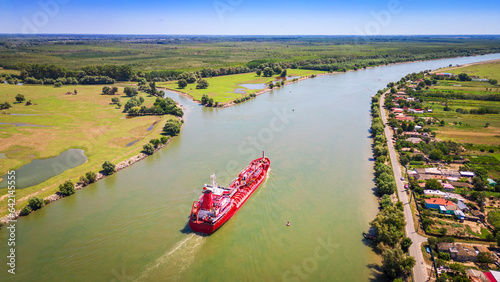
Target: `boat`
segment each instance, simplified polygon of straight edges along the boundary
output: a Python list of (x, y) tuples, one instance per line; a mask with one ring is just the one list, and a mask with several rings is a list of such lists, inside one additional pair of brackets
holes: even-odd
[(244, 169), (239, 173), (238, 177), (234, 179), (228, 187), (222, 187), (217, 185), (214, 173), (211, 177), (213, 183), (210, 185), (205, 184), (201, 195), (198, 200), (193, 202), (189, 222), (189, 226), (193, 231), (206, 234), (211, 234), (217, 230), (234, 215), (257, 189), (265, 179), (270, 166), (270, 160), (265, 155), (264, 151), (262, 158), (255, 159)]
[(375, 235), (364, 232), (362, 234), (365, 239), (370, 240), (375, 240), (376, 238), (376, 236)]

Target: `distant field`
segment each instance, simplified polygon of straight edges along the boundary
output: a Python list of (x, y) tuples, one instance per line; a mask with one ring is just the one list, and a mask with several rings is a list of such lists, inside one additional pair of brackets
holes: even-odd
[(269, 60), (277, 62), (285, 61), (290, 62), (304, 60), (312, 60), (328, 58), (336, 58), (338, 62), (354, 61), (361, 62), (368, 62), (416, 60), (469, 55), (479, 52), (499, 52), (500, 36), (471, 36), (465, 39), (446, 36), (386, 36), (364, 37), (342, 36), (195, 36), (77, 36), (42, 36), (15, 38), (0, 35), (0, 66), (14, 66), (19, 63), (49, 63), (64, 66), (74, 71), (88, 65), (125, 64), (132, 66), (135, 71), (168, 70), (196, 70), (209, 67), (213, 68), (241, 66), (253, 60)]
[(496, 79), (500, 82), (500, 60), (496, 60), (498, 61), (481, 64), (476, 64), (468, 66), (463, 67), (459, 67), (447, 68), (439, 71), (445, 72), (454, 73), (452, 74), (466, 73), (470, 76), (478, 76), (482, 78), (492, 79)]
[(2, 74), (9, 75), (19, 75), (20, 73), (20, 71), (18, 70), (8, 69), (4, 69), (0, 67), (0, 76), (4, 75)]
[[(446, 127), (436, 126), (433, 128), (438, 132), (437, 137), (444, 140), (452, 140), (457, 142), (490, 145), (500, 145), (500, 114), (486, 114), (482, 115), (474, 114), (462, 114), (455, 111), (458, 108), (469, 110), (484, 107), (495, 109), (500, 111), (500, 102), (494, 101), (466, 100), (429, 97), (424, 97), (424, 106), (432, 109), (434, 113), (426, 113), (425, 116), (433, 117), (446, 122)], [(486, 82), (464, 82), (460, 81), (446, 82), (439, 81), (439, 84), (430, 88), (428, 92), (445, 91), (464, 93), (478, 95), (500, 94), (500, 87), (492, 85)], [(444, 111), (446, 103), (452, 109), (449, 111)], [(448, 86), (451, 84), (459, 85), (461, 86)], [(485, 127), (488, 122), (488, 127)], [(493, 89), (490, 91), (486, 89)]]
[[(268, 77), (258, 76), (254, 73), (247, 73), (245, 74), (240, 74), (214, 77), (205, 79), (209, 82), (209, 87), (206, 89), (196, 89), (196, 84), (190, 84), (183, 89), (178, 88), (177, 81), (163, 82), (157, 84), (158, 87), (163, 87), (174, 90), (181, 91), (188, 94), (199, 102), (205, 93), (209, 98), (213, 98), (215, 102), (226, 103), (246, 95), (257, 92), (264, 88), (266, 88), (269, 83), (277, 79), (277, 77)], [(316, 71), (297, 69), (287, 69), (287, 75), (292, 77), (297, 76), (297, 77), (308, 76), (316, 74), (326, 73), (322, 71)], [(253, 90), (244, 88), (239, 84), (265, 84), (265, 87)], [(237, 93), (236, 91), (241, 92), (245, 93)]]
[[(142, 146), (151, 139), (159, 137), (164, 123), (169, 117), (148, 116), (129, 119), (125, 118), (125, 114), (115, 105), (110, 105), (111, 95), (100, 95), (102, 86), (65, 86), (58, 88), (51, 86), (23, 86), (0, 84), (0, 103), (7, 102), (12, 103), (13, 108), (1, 111), (1, 123), (23, 123), (48, 127), (19, 126), (0, 124), (0, 152), (6, 155), (7, 159), (0, 159), (0, 177), (10, 170), (28, 163), (35, 158), (46, 158), (58, 155), (62, 152), (72, 148), (84, 149), (88, 159), (86, 163), (52, 178), (42, 184), (16, 191), (17, 199), (38, 191), (40, 196), (48, 196), (56, 191), (60, 183), (67, 179), (76, 180), (87, 171), (99, 171), (103, 162), (107, 160), (118, 162), (137, 154), (142, 150)], [(27, 100), (31, 100), (35, 105), (27, 106), (13, 103), (16, 94), (23, 94)], [(152, 104), (155, 98), (141, 92), (147, 106)], [(120, 95), (116, 95), (123, 104), (129, 99), (122, 94), (124, 89), (120, 87)], [(4, 215), (6, 204), (0, 201), (0, 217)], [(76, 88), (79, 95), (65, 95), (66, 92), (71, 91)], [(10, 115), (4, 113), (30, 114), (35, 116)], [(136, 140), (141, 140), (128, 148), (126, 144)], [(154, 122), (158, 122), (151, 131), (146, 131)], [(6, 189), (0, 189), (0, 196), (6, 194)], [(17, 204), (22, 207), (22, 202)]]

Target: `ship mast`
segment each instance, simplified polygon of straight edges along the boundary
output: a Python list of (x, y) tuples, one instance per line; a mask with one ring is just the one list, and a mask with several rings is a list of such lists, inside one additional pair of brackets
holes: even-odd
[(217, 186), (215, 173), (213, 173), (210, 177), (211, 180), (212, 178), (212, 188), (218, 188)]

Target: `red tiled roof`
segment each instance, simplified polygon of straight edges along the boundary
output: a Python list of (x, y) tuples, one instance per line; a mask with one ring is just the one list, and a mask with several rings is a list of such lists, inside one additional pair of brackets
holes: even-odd
[(425, 199), (425, 202), (428, 204), (434, 204), (446, 206), (452, 206), (455, 204), (451, 201), (450, 201), (440, 198), (433, 198), (431, 199)]

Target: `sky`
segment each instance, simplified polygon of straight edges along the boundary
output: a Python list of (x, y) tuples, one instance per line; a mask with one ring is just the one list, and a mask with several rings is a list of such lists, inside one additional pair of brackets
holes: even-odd
[(205, 35), (410, 35), (433, 34), (500, 34), (500, 1), (496, 0), (473, 1), (457, 0), (453, 1), (445, 0), (365, 0), (361, 1), (289, 0), (196, 0), (164, 1), (96, 0), (81, 1), (77, 0), (0, 0), (0, 33), (22, 33), (26, 34), (43, 33), (82, 34), (182, 34)]

